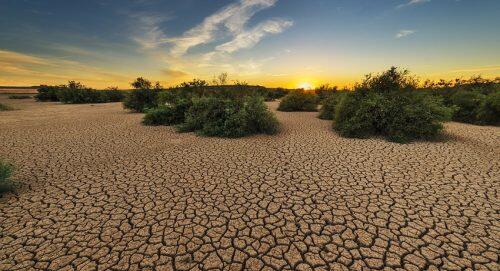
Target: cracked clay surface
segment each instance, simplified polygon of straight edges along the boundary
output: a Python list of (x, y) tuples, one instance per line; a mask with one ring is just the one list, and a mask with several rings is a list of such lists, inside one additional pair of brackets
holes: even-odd
[[(0, 157), (11, 159), (19, 167), (14, 177), (22, 186), (15, 192), (0, 197), (0, 270), (499, 270), (500, 230), (500, 143), (500, 128), (451, 123), (446, 124), (447, 140), (399, 145), (379, 139), (358, 140), (342, 138), (332, 131), (330, 122), (317, 119), (315, 113), (277, 113), (283, 129), (277, 136), (255, 136), (236, 140), (198, 137), (192, 134), (179, 134), (169, 127), (145, 127), (140, 124), (142, 115), (126, 113), (119, 104), (81, 105), (64, 105), (53, 103), (36, 103), (32, 100), (13, 101), (2, 97), (0, 101), (23, 110), (0, 112)], [(269, 103), (274, 110), (278, 103)]]

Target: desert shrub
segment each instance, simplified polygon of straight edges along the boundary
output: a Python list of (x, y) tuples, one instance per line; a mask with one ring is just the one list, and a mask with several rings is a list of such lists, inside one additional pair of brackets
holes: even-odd
[(86, 87), (79, 82), (71, 81), (66, 86), (62, 87), (57, 90), (57, 96), (59, 101), (63, 103), (74, 104), (97, 103), (101, 103), (118, 102), (122, 101), (125, 95), (124, 93), (116, 88), (109, 88), (105, 90), (97, 90)]
[(337, 105), (334, 124), (334, 129), (339, 132), (342, 136), (360, 138), (380, 135), (391, 141), (403, 143), (418, 139), (433, 139), (443, 129), (442, 122), (450, 119), (453, 111), (449, 108), (444, 106), (441, 99), (428, 94), (415, 91), (416, 84), (406, 71), (400, 71), (395, 68), (391, 69), (377, 76), (367, 76), (364, 82), (357, 86), (353, 93), (345, 94)]
[(8, 105), (7, 105), (0, 103), (0, 111), (7, 111), (14, 110), (14, 108)]
[(7, 97), (10, 99), (30, 99), (33, 97), (29, 95), (11, 95)]
[(167, 126), (180, 124), (184, 122), (185, 114), (192, 105), (191, 99), (179, 99), (174, 102), (163, 104), (157, 107), (146, 110), (146, 115), (144, 116), (143, 123), (144, 125), (155, 126), (163, 125)]
[(119, 102), (124, 99), (125, 93), (115, 88), (109, 88), (105, 90), (97, 90), (86, 87), (79, 82), (69, 81), (68, 85), (52, 86), (41, 86), (38, 90), (38, 94), (34, 97), (39, 101), (59, 101), (63, 103), (72, 104), (97, 103)]
[(267, 108), (262, 97), (256, 96), (248, 96), (241, 99), (229, 99), (212, 96), (205, 96), (207, 97), (193, 98), (193, 104), (186, 113), (184, 123), (179, 126), (179, 131), (184, 132), (195, 132), (201, 135), (208, 136), (230, 137), (232, 138), (261, 133), (268, 134), (273, 134), (277, 132), (279, 124), (276, 118)]
[(99, 97), (100, 102), (104, 103), (121, 102), (125, 97), (125, 92), (115, 87), (111, 87), (104, 90), (98, 90), (99, 95), (100, 93), (100, 99)]
[(303, 91), (298, 90), (291, 92), (282, 99), (277, 110), (289, 112), (293, 111), (317, 111), (317, 107), (318, 103), (317, 97), (314, 93)]
[(485, 98), (485, 96), (479, 92), (469, 91), (465, 91), (461, 90), (463, 91), (458, 91), (452, 95), (450, 99), (451, 103), (456, 109), (456, 110), (453, 116), (453, 120), (461, 122), (472, 123), (477, 123), (478, 121), (477, 117), (479, 109)]
[(2, 160), (0, 160), (0, 192), (4, 192), (9, 190), (13, 187), (9, 179), (12, 173), (14, 168), (13, 165)]
[(477, 114), (477, 118), (479, 123), (489, 125), (500, 125), (500, 91), (493, 93), (486, 96), (483, 100), (478, 110)]
[(39, 101), (50, 101), (55, 102), (59, 101), (58, 94), (59, 90), (65, 87), (66, 86), (53, 86), (41, 85), (37, 90), (38, 93), (35, 95), (35, 99)]
[(317, 97), (320, 102), (320, 103), (331, 96), (332, 95), (334, 95), (339, 91), (337, 86), (330, 86), (329, 84), (325, 84), (318, 87), (314, 90), (314, 92), (317, 96)]
[(287, 95), (288, 93), (288, 91), (286, 89), (282, 88), (277, 88), (273, 89), (266, 89), (268, 93), (267, 94), (266, 100), (273, 100), (280, 99)]
[(318, 116), (321, 119), (329, 120), (333, 120), (335, 118), (335, 114), (336, 108), (338, 104), (342, 98), (345, 93), (343, 92), (334, 92), (336, 93), (331, 93), (324, 98), (321, 102), (321, 107), (320, 112)]
[(142, 78), (138, 78), (131, 84), (134, 88), (134, 90), (130, 91), (126, 96), (123, 102), (124, 108), (129, 109), (135, 112), (145, 112), (145, 110), (156, 107), (158, 104), (158, 95), (161, 91), (161, 87), (158, 83), (153, 87), (150, 81)]

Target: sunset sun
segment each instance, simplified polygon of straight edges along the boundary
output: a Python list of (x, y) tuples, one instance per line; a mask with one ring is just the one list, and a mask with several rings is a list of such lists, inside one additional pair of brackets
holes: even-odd
[(307, 82), (303, 82), (299, 84), (298, 87), (299, 89), (310, 90), (314, 88), (314, 87), (311, 83)]

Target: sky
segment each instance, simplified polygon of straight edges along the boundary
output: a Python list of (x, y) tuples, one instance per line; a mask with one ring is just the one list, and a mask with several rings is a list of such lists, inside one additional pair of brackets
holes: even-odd
[(226, 72), (231, 83), (237, 81), (273, 87), (317, 86), (321, 84), (348, 86), (363, 79), (364, 74), (383, 71), (391, 66), (406, 68), (421, 79), (439, 79), (466, 78), (475, 75), (492, 78), (500, 76), (500, 2), (496, 0), (177, 0), (49, 0), (0, 0), (0, 85), (21, 86), (47, 84), (63, 84), (70, 80), (79, 81), (88, 86), (99, 88), (114, 86), (127, 89), (134, 78), (141, 76), (168, 87), (196, 78), (211, 81), (215, 75)]

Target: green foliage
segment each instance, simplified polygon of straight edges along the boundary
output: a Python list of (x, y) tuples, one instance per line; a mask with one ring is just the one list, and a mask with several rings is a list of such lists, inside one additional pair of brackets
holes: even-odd
[(472, 123), (477, 123), (478, 121), (477, 115), (479, 109), (485, 98), (483, 94), (473, 91), (467, 91), (461, 90), (453, 94), (450, 98), (451, 103), (456, 109), (455, 113), (453, 116), (453, 120), (461, 122)]
[(499, 125), (498, 114), (495, 110), (495, 102), (500, 92), (500, 77), (493, 80), (481, 78), (479, 75), (466, 80), (458, 79), (451, 81), (441, 80), (437, 82), (426, 81), (423, 86), (423, 90), (432, 94), (443, 98), (445, 105), (454, 108), (455, 112), (453, 116), (454, 121), (476, 124)]
[(185, 118), (185, 114), (192, 104), (191, 99), (179, 99), (174, 102), (166, 104), (160, 105), (159, 107), (153, 108), (147, 110), (143, 120), (143, 125), (156, 126), (162, 125), (166, 126), (175, 125), (183, 123)]
[(119, 102), (123, 100), (125, 96), (124, 92), (119, 90), (116, 88), (109, 88), (105, 90), (97, 90), (85, 87), (85, 86), (78, 82), (73, 81), (69, 81), (68, 85), (54, 86), (41, 86), (38, 90), (38, 94), (34, 97), (39, 101), (59, 101), (63, 103), (72, 104), (97, 103)]
[(141, 77), (137, 79), (131, 84), (135, 89), (127, 94), (123, 102), (124, 108), (129, 109), (135, 112), (144, 112), (148, 109), (156, 107), (158, 104), (158, 95), (162, 90), (162, 89), (158, 82), (153, 89), (151, 82)]
[(282, 99), (277, 110), (282, 111), (290, 112), (293, 111), (317, 111), (318, 100), (316, 95), (313, 93), (299, 90), (291, 92)]
[(7, 97), (10, 99), (30, 99), (33, 97), (29, 95), (11, 95)]
[[(190, 82), (185, 82), (174, 88), (169, 89), (168, 92), (173, 94), (173, 96), (194, 97), (200, 97), (208, 95), (213, 95), (224, 98), (241, 98), (247, 96), (251, 96), (255, 95), (263, 97), (267, 101), (278, 99), (286, 95), (288, 91), (282, 88), (271, 89), (260, 86), (251, 86), (244, 82), (237, 82), (233, 85), (221, 85), (219, 81), (222, 79), (223, 81), (227, 79), (220, 78), (216, 80), (218, 85), (210, 86), (206, 81), (198, 79), (194, 79)], [(159, 100), (162, 100), (161, 96)]]
[(273, 134), (277, 132), (279, 124), (276, 118), (267, 108), (262, 97), (254, 96), (248, 96), (241, 99), (229, 99), (212, 96), (197, 98), (193, 98), (193, 104), (186, 113), (184, 123), (179, 126), (179, 131), (184, 132), (196, 132), (201, 135), (210, 136), (228, 137), (232, 138), (261, 133), (268, 134)]
[(60, 86), (52, 86), (42, 85), (37, 89), (38, 93), (35, 95), (35, 99), (39, 101), (50, 101), (55, 102), (59, 101), (58, 94), (59, 90), (65, 88), (65, 86), (64, 85)]
[(9, 179), (14, 169), (13, 165), (2, 160), (0, 160), (0, 192), (4, 192), (8, 191), (12, 189), (12, 185)]
[(478, 109), (477, 116), (478, 121), (482, 124), (491, 125), (500, 125), (500, 91), (493, 93), (486, 96), (482, 102), (480, 108)]
[(0, 103), (0, 111), (7, 111), (14, 110), (14, 108), (8, 105), (7, 105)]
[(322, 105), (318, 117), (321, 119), (328, 120), (332, 120), (335, 118), (335, 114), (336, 108), (345, 93), (346, 92), (333, 92), (324, 97), (321, 103)]
[(322, 102), (326, 99), (333, 95), (339, 91), (337, 86), (330, 86), (329, 84), (325, 84), (316, 88), (315, 91), (314, 91), (317, 96), (319, 101)]
[(364, 138), (380, 135), (391, 141), (403, 143), (418, 139), (434, 139), (443, 128), (442, 121), (450, 120), (453, 110), (444, 106), (441, 99), (425, 93), (420, 93), (414, 90), (416, 85), (406, 71), (400, 71), (392, 67), (391, 69), (377, 76), (368, 76), (363, 83), (359, 85), (353, 93), (345, 94), (337, 105), (335, 117), (334, 128), (340, 134), (347, 137)]

